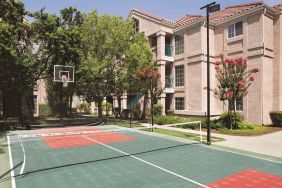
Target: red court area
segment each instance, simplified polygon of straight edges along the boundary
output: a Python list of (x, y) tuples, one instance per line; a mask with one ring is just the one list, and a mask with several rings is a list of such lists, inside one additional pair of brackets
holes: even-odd
[(103, 143), (103, 144), (119, 142), (131, 141), (137, 139), (134, 137), (128, 136), (123, 134), (110, 132), (106, 132), (108, 133), (99, 133), (80, 135), (67, 135), (51, 136), (47, 136), (43, 137), (43, 141), (50, 147), (48, 148), (57, 149), (67, 148), (74, 147), (81, 147), (86, 146), (99, 144)]
[(226, 177), (216, 181), (209, 184), (208, 187), (213, 188), (282, 188), (282, 177), (270, 174), (252, 169), (247, 169), (245, 170), (240, 172)]

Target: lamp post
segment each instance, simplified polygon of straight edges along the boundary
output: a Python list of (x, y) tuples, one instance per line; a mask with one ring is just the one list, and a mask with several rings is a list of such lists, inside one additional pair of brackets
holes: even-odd
[[(130, 128), (132, 128), (132, 112), (131, 114), (132, 107), (131, 100), (130, 102), (130, 109), (129, 113), (130, 117)], [(131, 85), (132, 79), (130, 76), (129, 81), (129, 92), (131, 97), (131, 92), (132, 92), (131, 89)], [(132, 99), (133, 98), (131, 98), (131, 99)]]
[(207, 144), (210, 145), (211, 143), (211, 137), (210, 116), (210, 68), (209, 51), (209, 13), (215, 12), (220, 10), (220, 4), (216, 4), (216, 2), (212, 2), (212, 3), (206, 5), (200, 8), (202, 11), (202, 9), (206, 9), (207, 28)]

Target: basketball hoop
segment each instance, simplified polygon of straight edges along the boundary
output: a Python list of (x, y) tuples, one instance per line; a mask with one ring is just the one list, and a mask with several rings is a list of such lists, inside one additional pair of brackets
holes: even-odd
[(66, 87), (64, 88), (68, 87), (68, 79), (66, 75), (62, 75), (62, 79), (63, 87)]

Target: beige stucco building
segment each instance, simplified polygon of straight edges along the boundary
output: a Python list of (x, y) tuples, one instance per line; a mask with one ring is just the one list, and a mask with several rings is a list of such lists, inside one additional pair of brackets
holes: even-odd
[[(226, 8), (210, 14), (210, 59), (212, 63), (219, 58), (220, 53), (224, 53), (227, 57), (234, 58), (244, 56), (248, 58), (248, 70), (256, 67), (262, 70), (255, 75), (256, 80), (249, 89), (249, 94), (241, 100), (236, 103), (237, 110), (241, 111), (245, 120), (262, 124), (270, 124), (269, 112), (273, 110), (282, 110), (282, 48), (282, 19), (281, 14), (282, 8), (282, 4), (271, 7), (261, 2), (226, 7)], [(172, 21), (137, 9), (133, 9), (128, 16), (136, 21), (136, 30), (143, 33), (147, 38), (151, 47), (154, 59), (156, 60), (161, 76), (161, 80), (165, 89), (160, 97), (159, 102), (164, 106), (164, 113), (171, 109), (175, 114), (184, 115), (205, 115), (207, 107), (206, 90), (206, 48), (206, 18), (200, 15), (187, 15), (175, 21)], [(223, 103), (211, 95), (211, 115), (219, 115), (227, 108)], [(211, 64), (211, 88), (216, 88), (216, 83), (215, 72), (213, 64)]]

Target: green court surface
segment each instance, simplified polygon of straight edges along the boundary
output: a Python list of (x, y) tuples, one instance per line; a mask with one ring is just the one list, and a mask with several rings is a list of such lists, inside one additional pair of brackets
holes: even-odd
[(9, 135), (8, 138), (11, 153), (10, 160), (13, 167), (12, 176), (12, 183), (13, 187), (22, 188), (32, 188), (77, 187), (88, 188), (92, 187), (103, 188), (112, 187), (116, 188), (139, 187), (157, 188), (186, 187), (191, 188), (195, 187), (226, 188), (244, 187), (275, 188), (282, 187), (282, 162), (227, 151), (198, 143), (185, 141), (169, 137), (165, 137), (152, 133), (136, 130), (131, 130), (124, 128), (120, 128), (113, 126), (102, 126), (100, 127), (78, 127), (54, 129), (44, 129), (27, 132), (15, 132)]

